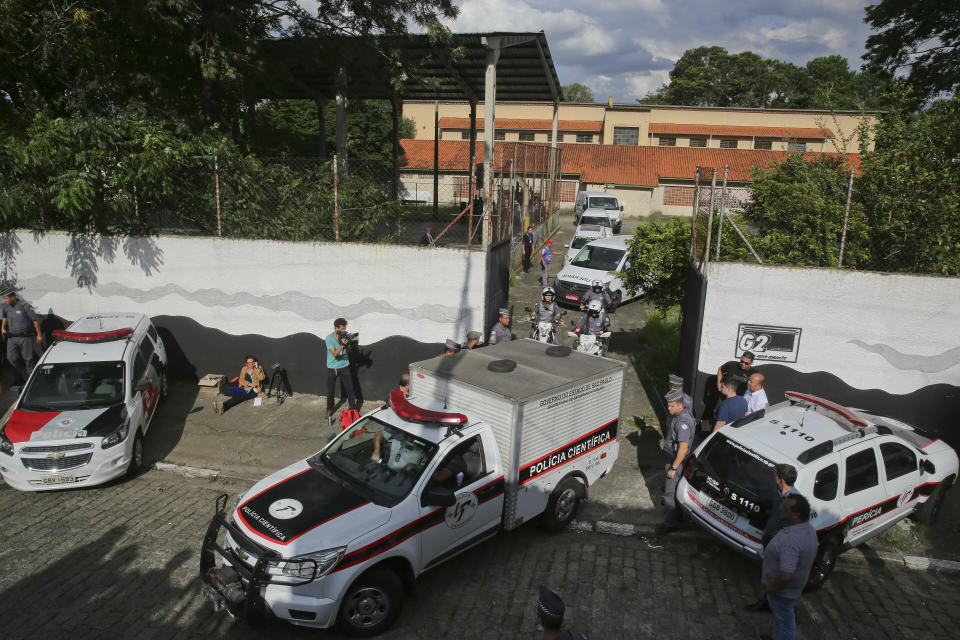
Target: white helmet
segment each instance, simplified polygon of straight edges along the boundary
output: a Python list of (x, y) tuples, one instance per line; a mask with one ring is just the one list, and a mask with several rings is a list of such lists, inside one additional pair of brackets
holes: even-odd
[(597, 300), (591, 300), (589, 303), (587, 308), (589, 312), (596, 312), (598, 315), (602, 310), (602, 305), (601, 301)]
[(597, 280), (593, 280), (591, 284), (591, 288), (602, 288), (603, 286), (602, 282)]
[(556, 297), (555, 296), (555, 290), (551, 287), (547, 286), (549, 287), (544, 287), (542, 290), (542, 298), (545, 299), (548, 295)]

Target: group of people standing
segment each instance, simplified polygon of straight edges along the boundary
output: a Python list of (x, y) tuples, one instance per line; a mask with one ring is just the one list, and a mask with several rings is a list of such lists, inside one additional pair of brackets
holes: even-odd
[(717, 389), (721, 396), (716, 413), (715, 430), (748, 414), (766, 408), (769, 404), (764, 387), (764, 375), (753, 370), (752, 364), (756, 356), (751, 351), (744, 351), (738, 360), (728, 361), (719, 368), (717, 374)]

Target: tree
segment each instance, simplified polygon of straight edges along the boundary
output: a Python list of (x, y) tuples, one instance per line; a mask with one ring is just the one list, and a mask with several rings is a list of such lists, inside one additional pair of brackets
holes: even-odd
[(943, 93), (957, 92), (960, 88), (960, 5), (954, 0), (883, 0), (877, 4), (867, 6), (865, 21), (876, 32), (867, 38), (865, 59), (871, 68), (893, 74), (908, 66), (907, 82), (913, 86), (921, 100), (931, 100)]
[[(756, 169), (752, 170), (751, 198), (742, 215), (750, 231), (750, 241), (765, 263), (803, 266), (837, 267), (840, 250), (849, 173), (845, 160), (841, 157), (795, 153), (789, 155), (780, 163), (766, 170)], [(850, 211), (843, 265), (847, 267), (860, 268), (869, 264), (870, 258), (867, 222), (861, 202), (854, 202)]]
[(653, 220), (646, 224), (638, 225), (627, 253), (629, 265), (624, 273), (624, 281), (629, 291), (640, 292), (639, 298), (652, 304), (664, 312), (682, 302), (684, 293), (684, 279), (690, 248), (691, 229), (689, 221), (681, 218), (670, 218), (663, 221)]
[(591, 103), (595, 102), (593, 91), (586, 85), (579, 83), (573, 83), (571, 84), (562, 86), (562, 91), (564, 95), (565, 102), (580, 103)]
[(960, 276), (960, 97), (939, 101), (918, 112), (909, 109), (916, 97), (902, 92), (897, 99), (900, 105), (879, 121), (875, 131), (876, 150), (861, 149), (861, 176), (854, 185), (856, 200), (863, 205), (869, 227), (870, 268), (883, 271), (897, 271)]

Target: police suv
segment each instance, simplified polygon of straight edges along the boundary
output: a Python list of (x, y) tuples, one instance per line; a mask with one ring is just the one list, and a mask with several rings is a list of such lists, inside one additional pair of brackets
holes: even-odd
[(612, 236), (588, 242), (560, 271), (554, 281), (554, 288), (557, 293), (556, 299), (559, 304), (578, 305), (583, 294), (590, 290), (592, 281), (600, 281), (616, 306), (636, 296), (638, 292), (631, 295), (619, 273), (630, 268), (630, 263), (626, 256), (632, 236)]
[(256, 625), (276, 618), (302, 626), (325, 628), (336, 625), (350, 635), (375, 635), (388, 627), (400, 612), (405, 590), (415, 577), (505, 529), (510, 530), (537, 516), (547, 529), (560, 529), (573, 519), (588, 487), (609, 471), (618, 455), (618, 428), (623, 396), (624, 364), (524, 339), (411, 364), (411, 397), (392, 391), (389, 406), (368, 414), (346, 428), (320, 452), (271, 475), (240, 496), (229, 510), (226, 495), (220, 497), (201, 549), (203, 593), (219, 607)]
[(565, 245), (565, 248), (572, 250), (566, 252), (564, 256), (564, 265), (569, 264), (582, 248), (588, 243), (595, 240), (612, 236), (613, 232), (609, 220), (606, 216), (600, 217), (589, 215), (584, 215), (580, 220), (579, 224), (576, 228), (570, 244)]
[(799, 471), (795, 488), (810, 501), (812, 523), (817, 530), (820, 546), (808, 583), (808, 589), (818, 588), (832, 571), (838, 553), (873, 538), (908, 515), (923, 522), (932, 522), (958, 472), (958, 456), (948, 444), (900, 421), (856, 410), (810, 395), (786, 391), (787, 401), (748, 415), (710, 434), (687, 461), (676, 498), (691, 519), (732, 547), (753, 556), (762, 556), (761, 536), (777, 491), (773, 474), (774, 464), (788, 463)]
[(163, 343), (148, 316), (136, 313), (106, 313), (84, 317), (63, 330), (52, 332), (56, 341), (41, 357), (0, 432), (0, 473), (8, 485), (23, 491), (44, 490), (100, 484), (129, 472), (134, 474), (143, 463), (143, 438), (148, 429), (159, 399), (167, 394), (166, 353)]

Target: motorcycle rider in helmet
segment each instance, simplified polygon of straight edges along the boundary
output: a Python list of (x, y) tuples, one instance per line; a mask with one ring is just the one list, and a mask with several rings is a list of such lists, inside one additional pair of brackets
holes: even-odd
[(591, 284), (591, 290), (587, 291), (581, 298), (580, 303), (580, 310), (585, 311), (590, 302), (594, 300), (599, 300), (605, 310), (611, 310), (612, 300), (610, 296), (604, 289), (603, 283), (595, 279)]
[[(560, 312), (559, 305), (554, 301), (555, 293), (553, 288), (548, 286), (543, 288), (542, 293), (542, 300), (537, 302), (532, 309), (529, 318), (532, 324), (529, 338), (536, 338), (537, 326), (538, 322), (554, 321)], [(559, 341), (554, 331), (552, 340), (553, 344), (558, 345)]]
[(611, 325), (610, 319), (603, 309), (602, 303), (598, 300), (591, 300), (587, 306), (587, 310), (577, 323), (574, 332), (578, 335), (599, 335), (609, 329)]

